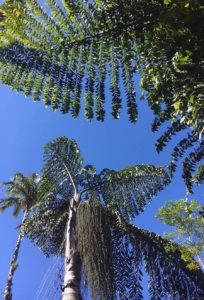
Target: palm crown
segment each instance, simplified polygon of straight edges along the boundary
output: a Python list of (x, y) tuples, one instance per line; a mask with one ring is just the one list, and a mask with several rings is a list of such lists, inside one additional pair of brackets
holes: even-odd
[(150, 232), (141, 229), (130, 224), (129, 219), (139, 214), (154, 195), (170, 181), (162, 167), (156, 167), (149, 165), (132, 166), (119, 171), (113, 171), (106, 168), (97, 174), (94, 167), (90, 165), (82, 167), (82, 157), (75, 141), (62, 137), (48, 143), (45, 147), (44, 157), (46, 161), (40, 183), (39, 193), (40, 205), (25, 227), (26, 234), (47, 255), (61, 255), (66, 247), (65, 232), (70, 213), (73, 209), (70, 202), (77, 194), (79, 201), (76, 206), (76, 248), (79, 253), (85, 275), (92, 292), (92, 298), (109, 299), (142, 299), (141, 279), (142, 275), (142, 261), (145, 261), (146, 270), (149, 275), (149, 290), (153, 300), (167, 296), (182, 297), (187, 300), (195, 296), (200, 300), (203, 294), (202, 281), (203, 276), (200, 270), (189, 271), (182, 259), (179, 249), (171, 246), (171, 242), (163, 239)]
[(14, 208), (13, 213), (13, 215), (17, 217), (20, 211), (23, 210), (23, 211), (31, 209), (31, 207), (37, 203), (37, 180), (38, 176), (35, 172), (31, 176), (27, 177), (20, 173), (16, 173), (12, 179), (11, 181), (2, 183), (2, 187), (6, 188), (6, 194), (9, 196), (1, 199), (0, 204), (0, 212), (4, 212), (7, 208), (12, 207)]

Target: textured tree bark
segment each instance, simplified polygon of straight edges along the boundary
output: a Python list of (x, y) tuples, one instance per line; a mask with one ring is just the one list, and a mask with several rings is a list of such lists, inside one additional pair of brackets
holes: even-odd
[(70, 201), (70, 208), (68, 221), (67, 223), (65, 249), (65, 262), (64, 281), (62, 287), (62, 300), (82, 300), (80, 289), (81, 271), (81, 262), (79, 254), (76, 248), (76, 213), (78, 202), (79, 202), (80, 194), (78, 194)]
[(12, 286), (14, 273), (17, 267), (17, 262), (20, 246), (23, 238), (22, 227), (22, 226), (27, 219), (29, 214), (27, 210), (24, 213), (23, 219), (20, 227), (19, 234), (16, 244), (15, 248), (10, 264), (10, 268), (6, 285), (3, 298), (5, 300), (12, 300)]

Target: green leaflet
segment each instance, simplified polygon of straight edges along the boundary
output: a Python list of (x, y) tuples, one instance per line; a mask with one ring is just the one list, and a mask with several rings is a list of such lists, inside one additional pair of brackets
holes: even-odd
[(87, 77), (85, 85), (85, 91), (84, 96), (85, 106), (84, 110), (85, 112), (85, 116), (86, 116), (88, 120), (91, 120), (93, 118), (94, 114), (93, 105), (94, 107), (94, 93), (95, 87), (94, 87), (96, 71), (95, 72), (95, 67), (93, 63), (95, 47), (93, 41), (90, 46), (89, 55), (88, 53), (87, 72)]
[(75, 87), (73, 92), (72, 109), (72, 115), (74, 118), (78, 117), (78, 116), (80, 109), (80, 101), (82, 90), (82, 85), (83, 75), (85, 60), (86, 56), (83, 54), (85, 53), (84, 48), (83, 46), (80, 46), (78, 50), (79, 52), (79, 59), (77, 63), (76, 73), (75, 82)]
[(106, 69), (106, 59), (107, 59), (105, 55), (106, 54), (105, 47), (105, 43), (104, 41), (100, 41), (99, 53), (98, 58), (98, 67), (96, 73), (96, 112), (97, 120), (102, 121), (104, 121), (105, 113), (104, 105), (105, 99), (105, 89)]
[(122, 101), (120, 91), (120, 83), (119, 81), (120, 77), (120, 73), (119, 75), (120, 69), (119, 64), (120, 58), (118, 48), (114, 45), (116, 44), (112, 44), (110, 47), (110, 58), (111, 56), (110, 63), (110, 85), (110, 90), (112, 94), (112, 114), (115, 119), (119, 118), (120, 116), (120, 111), (122, 107)]

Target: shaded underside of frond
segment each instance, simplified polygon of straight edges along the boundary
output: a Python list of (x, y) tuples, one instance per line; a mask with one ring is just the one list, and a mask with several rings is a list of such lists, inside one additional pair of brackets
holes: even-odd
[[(117, 226), (113, 228), (113, 264), (114, 268), (116, 289), (118, 289), (122, 299), (143, 299), (142, 292), (142, 266), (144, 261), (146, 271), (149, 277), (149, 292), (152, 300), (155, 299), (203, 299), (204, 295), (204, 291), (203, 287), (204, 277), (202, 272), (198, 265), (197, 270), (189, 270), (186, 263), (182, 260), (179, 246), (161, 238), (155, 234), (126, 223), (124, 227), (119, 224), (120, 229)], [(193, 258), (192, 261), (197, 264)]]
[(114, 207), (121, 215), (127, 219), (134, 217), (144, 210), (145, 206), (150, 202), (151, 198), (157, 194), (161, 190), (170, 182), (168, 176), (163, 167), (156, 167), (152, 165), (137, 165), (135, 166), (128, 167), (118, 171), (114, 171), (107, 169), (105, 169), (99, 174), (98, 181), (100, 185), (99, 187), (99, 191), (101, 194), (105, 203), (110, 207)]
[[(5, 17), (1, 22), (5, 29), (1, 32), (0, 39), (2, 44), (0, 57), (3, 73), (1, 80), (12, 88), (32, 97), (34, 101), (43, 99), (45, 106), (52, 106), (53, 110), (59, 109), (64, 113), (70, 112), (74, 118), (79, 115), (82, 95), (85, 101), (85, 106), (84, 110), (86, 117), (90, 120), (96, 115), (97, 120), (103, 121), (105, 117), (105, 81), (108, 76), (110, 83), (110, 92), (112, 96), (112, 114), (114, 118), (119, 119), (121, 110), (121, 81), (123, 83), (127, 101), (127, 109), (131, 123), (137, 121), (137, 107), (135, 101), (135, 93), (133, 76), (136, 71), (133, 62), (134, 42), (128, 39), (132, 29), (140, 27), (141, 23), (145, 24), (142, 10), (137, 13), (137, 19), (132, 15), (128, 15), (128, 24), (117, 24), (121, 21), (110, 12), (106, 11), (106, 6), (104, 2), (91, 3), (82, 1), (72, 2), (62, 1), (61, 5), (55, 0), (45, 1), (50, 10), (49, 15), (37, 1), (14, 1), (6, 0), (2, 8)], [(151, 14), (147, 13), (149, 19)]]
[(124, 58), (120, 54), (120, 50), (115, 47), (114, 42), (100, 40), (102, 41), (92, 41), (83, 47), (77, 45), (69, 50), (59, 50), (57, 54), (55, 49), (47, 52), (30, 48), (19, 43), (15, 43), (0, 50), (1, 71), (0, 78), (3, 84), (9, 85), (13, 89), (24, 94), (26, 96), (31, 96), (34, 101), (42, 100), (46, 107), (51, 106), (54, 111), (59, 109), (63, 114), (70, 113), (75, 118), (79, 116), (81, 105), (81, 98), (85, 99), (84, 114), (90, 121), (95, 115), (97, 120), (104, 121), (105, 117), (105, 105), (106, 95), (105, 81), (107, 77), (110, 82), (110, 92), (112, 96), (111, 107), (112, 105), (112, 114), (115, 119), (120, 118), (121, 108), (121, 100), (120, 95), (122, 91), (120, 82), (123, 82), (127, 100), (127, 109), (131, 123), (137, 121), (137, 112), (133, 76), (135, 72), (131, 65), (132, 57), (128, 56)]
[[(198, 0), (192, 1), (186, 6), (184, 0), (174, 4), (171, 0), (167, 3), (160, 1), (122, 1), (119, 6), (117, 1), (69, 1), (47, 0), (45, 5), (41, 6), (38, 0), (28, 1), (5, 0), (1, 7), (0, 56), (0, 78), (3, 83), (20, 92), (31, 97), (34, 101), (42, 100), (45, 106), (51, 106), (54, 111), (59, 109), (63, 113), (70, 113), (74, 119), (79, 115), (83, 98), (84, 106), (84, 114), (89, 121), (95, 118), (102, 122), (105, 118), (106, 105), (107, 85), (108, 81), (111, 95), (112, 116), (116, 119), (120, 117), (123, 101), (121, 95), (126, 95), (126, 104), (130, 122), (136, 122), (138, 113), (137, 108), (134, 82), (135, 74), (140, 74), (141, 78), (140, 86), (156, 116), (152, 129), (157, 130), (165, 121), (173, 124), (158, 141), (157, 148), (161, 149), (177, 134), (186, 128), (191, 128), (197, 137), (196, 143), (200, 143), (204, 135), (203, 116), (204, 107), (203, 78), (203, 11)], [(202, 156), (198, 153), (196, 158), (187, 157), (193, 171), (186, 172), (185, 167), (189, 162), (185, 160), (183, 176), (191, 192), (194, 170), (197, 175), (195, 183), (203, 183), (203, 172), (197, 169)], [(200, 153), (201, 149), (196, 144), (193, 151)]]
[(17, 217), (19, 213), (22, 208), (21, 204), (20, 203), (19, 198), (11, 197), (6, 197), (8, 198), (4, 198), (0, 199), (0, 214), (4, 212), (6, 210), (11, 207), (13, 207), (13, 216)]
[(203, 282), (204, 276), (199, 266), (191, 256), (189, 260), (197, 267), (193, 270), (188, 269), (188, 264), (182, 260), (182, 254), (178, 245), (172, 243), (160, 237), (153, 233), (141, 229), (123, 221), (118, 217), (112, 215), (97, 201), (86, 201), (81, 203), (78, 209), (77, 226), (78, 249), (81, 256), (84, 272), (92, 292), (93, 299), (97, 299), (104, 300), (108, 299), (121, 300), (138, 300), (143, 299), (142, 283), (143, 271), (144, 265), (149, 279), (149, 289), (150, 299), (175, 299), (199, 300), (203, 299), (204, 293)]
[(48, 257), (54, 255), (64, 255), (64, 246), (65, 230), (68, 217), (69, 209), (69, 201), (61, 198), (57, 200), (56, 195), (52, 195), (44, 202), (38, 207), (34, 213), (26, 223), (23, 229), (26, 236)]

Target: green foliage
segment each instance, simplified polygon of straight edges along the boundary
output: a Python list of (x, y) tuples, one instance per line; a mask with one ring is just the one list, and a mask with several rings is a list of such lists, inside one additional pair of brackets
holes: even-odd
[(63, 255), (65, 242), (64, 235), (68, 216), (69, 210), (69, 199), (62, 198), (62, 196), (59, 197), (57, 194), (52, 193), (47, 195), (47, 199), (42, 202), (38, 206), (35, 210), (33, 215), (29, 219), (23, 227), (23, 231), (26, 235), (29, 238), (41, 249), (46, 256), (55, 255)]
[(16, 217), (18, 216), (21, 210), (30, 210), (37, 202), (37, 194), (38, 180), (38, 176), (35, 172), (31, 176), (27, 177), (20, 173), (16, 173), (12, 179), (8, 182), (4, 182), (0, 185), (6, 189), (5, 194), (9, 197), (3, 198), (0, 201), (0, 213), (2, 213), (8, 208), (13, 207), (13, 216)]
[[(31, 219), (29, 225), (28, 234), (47, 256), (56, 253), (63, 241), (63, 235), (57, 234), (57, 231), (63, 232), (66, 224), (65, 219), (69, 210), (69, 202), (77, 191), (81, 193), (86, 192), (88, 199), (96, 199), (101, 198), (105, 204), (113, 210), (118, 212), (121, 216), (127, 219), (132, 218), (140, 213), (151, 199), (155, 195), (169, 182), (169, 178), (163, 168), (149, 165), (139, 165), (126, 168), (120, 171), (116, 171), (104, 169), (98, 174), (93, 166), (89, 165), (82, 167), (82, 158), (76, 142), (65, 137), (58, 137), (44, 146), (44, 158), (45, 164), (43, 168), (43, 173), (39, 183), (38, 196), (42, 203), (37, 208), (35, 215)], [(66, 213), (61, 216), (59, 211), (63, 212), (65, 207), (67, 207)], [(56, 239), (51, 237), (54, 232)], [(56, 209), (56, 215), (53, 210)], [(50, 224), (49, 228), (46, 224)]]
[[(170, 172), (174, 173), (177, 162), (174, 158), (175, 151), (182, 150), (182, 155), (177, 155), (177, 159), (184, 157), (183, 174), (187, 187), (191, 192), (193, 183), (200, 184), (204, 181), (203, 170), (197, 175), (199, 161), (203, 161), (203, 139), (204, 129), (203, 116), (204, 112), (203, 83), (203, 34), (204, 30), (203, 25), (204, 10), (199, 0), (179, 1), (129, 1), (108, 1), (65, 1), (49, 0), (44, 3), (50, 10), (49, 14), (39, 4), (37, 0), (16, 1), (6, 0), (1, 6), (0, 57), (1, 70), (0, 80), (12, 88), (32, 97), (34, 101), (43, 99), (45, 106), (51, 106), (53, 110), (60, 109), (62, 113), (70, 113), (75, 118), (80, 114), (81, 98), (84, 98), (84, 111), (86, 118), (90, 120), (96, 115), (96, 119), (101, 121), (105, 119), (106, 84), (109, 80), (110, 91), (112, 96), (112, 116), (118, 120), (122, 108), (121, 89), (122, 81), (127, 100), (127, 109), (131, 123), (137, 120), (137, 107), (135, 101), (134, 76), (138, 72), (141, 77), (140, 87), (156, 117), (152, 127), (154, 131), (165, 122), (172, 124), (157, 142), (157, 150), (161, 151), (174, 135), (190, 127), (191, 143), (183, 147), (178, 143), (173, 152)], [(192, 153), (186, 156), (186, 150), (193, 146)]]
[[(171, 201), (165, 202), (165, 204), (161, 207), (156, 216), (160, 220), (164, 223), (172, 227), (173, 227), (170, 233), (165, 233), (165, 237), (182, 245), (180, 249), (182, 253), (183, 258), (188, 262), (189, 254), (197, 258), (202, 267), (204, 267), (204, 263), (202, 260), (203, 251), (204, 247), (204, 219), (199, 213), (202, 207), (195, 199), (188, 203), (185, 199), (180, 199), (175, 202)], [(194, 268), (195, 266), (190, 262), (191, 267)]]
[[(175, 244), (168, 241), (152, 233), (131, 225), (112, 213), (101, 205), (98, 201), (84, 201), (79, 206), (77, 216), (77, 229), (78, 247), (83, 264), (88, 283), (92, 291), (92, 300), (97, 298), (102, 300), (111, 299), (118, 299), (116, 295), (121, 299), (128, 300), (139, 299), (143, 299), (142, 292), (142, 269), (144, 264), (149, 277), (149, 291), (152, 299), (159, 299), (172, 295), (172, 287), (174, 287), (174, 297), (180, 297), (184, 299), (191, 299), (193, 294), (201, 300), (202, 294), (202, 285), (203, 275), (198, 265), (188, 252), (188, 264), (185, 263), (183, 259), (184, 252)], [(197, 277), (195, 285), (199, 285), (199, 290), (194, 289), (193, 276)], [(197, 268), (190, 271), (189, 268), (189, 261)]]
[[(59, 109), (64, 113), (68, 113), (71, 103), (71, 113), (74, 118), (79, 115), (82, 92), (85, 86), (85, 91), (83, 94), (85, 101), (85, 114), (87, 118), (91, 120), (94, 115), (94, 105), (95, 103), (96, 118), (103, 122), (105, 115), (105, 80), (106, 76), (109, 72), (108, 65), (111, 67), (110, 76), (112, 99), (112, 115), (117, 119), (120, 114), (121, 104), (119, 82), (120, 77), (119, 72), (120, 62), (124, 64), (124, 85), (127, 95), (127, 102), (131, 122), (135, 122), (137, 113), (135, 104), (131, 65), (132, 56), (124, 54), (123, 57), (119, 54), (120, 49), (111, 37), (108, 30), (112, 26), (110, 21), (104, 23), (104, 18), (103, 13), (99, 9), (100, 5), (95, 5), (81, 1), (77, 4), (73, 1), (68, 3), (64, 0), (60, 6), (56, 0), (50, 0), (45, 3), (50, 9), (50, 15), (39, 5), (38, 1), (14, 1), (6, 0), (2, 6), (2, 11), (5, 16), (1, 23), (4, 28), (0, 35), (1, 48), (2, 52), (0, 61), (3, 63), (8, 62), (14, 64), (13, 60), (4, 55), (5, 52), (10, 52), (10, 48), (14, 47), (17, 42), (19, 47), (15, 51), (17, 58), (16, 64), (23, 66), (23, 72), (36, 70), (39, 75), (40, 87), (41, 93), (36, 98), (42, 99), (48, 94), (51, 94), (50, 101), (45, 101), (45, 105), (51, 105), (54, 110)], [(34, 55), (28, 62), (25, 56), (25, 52), (33, 49), (37, 51), (36, 55), (45, 62), (44, 67)], [(57, 97), (52, 95), (52, 86), (56, 84), (56, 89)], [(17, 89), (13, 82), (7, 81), (4, 83), (10, 85), (13, 89)], [(52, 80), (51, 89), (47, 82), (50, 78)], [(34, 82), (31, 86), (31, 91), (34, 92)], [(32, 93), (32, 96), (35, 101), (36, 97)], [(117, 41), (122, 42), (122, 37)], [(21, 18), (16, 19), (20, 14)], [(102, 38), (105, 33), (105, 40)], [(25, 95), (25, 90), (21, 90)]]
[[(119, 289), (119, 294), (121, 298), (126, 300), (135, 299), (142, 299), (142, 289), (141, 285), (142, 275), (142, 265), (145, 264), (145, 269), (149, 276), (149, 291), (152, 299), (158, 299), (167, 298), (171, 295), (172, 298), (190, 299), (194, 298), (202, 299), (203, 295), (202, 286), (203, 278), (203, 274), (201, 270), (190, 270), (186, 264), (182, 259), (180, 250), (176, 246), (176, 245), (162, 238), (151, 232), (146, 231), (132, 225), (123, 221), (122, 222), (116, 218), (113, 224), (113, 260), (116, 282), (116, 289)], [(195, 289), (194, 288), (193, 278), (196, 278), (196, 284), (200, 287)]]
[(119, 171), (114, 171), (107, 169), (102, 170), (99, 176), (101, 183), (100, 191), (107, 206), (112, 208), (118, 211), (123, 218), (127, 219), (133, 218), (143, 211), (143, 210), (152, 197), (158, 193), (164, 186), (170, 182), (169, 178), (163, 168), (164, 167), (156, 167), (152, 165), (139, 165), (135, 166), (127, 167)]
[[(152, 299), (159, 299), (170, 296), (183, 299), (202, 299), (204, 293), (202, 285), (203, 275), (192, 255), (188, 254), (188, 264), (181, 258), (184, 254), (178, 246), (149, 232), (133, 226), (128, 222), (129, 218), (139, 214), (153, 195), (157, 193), (164, 185), (168, 183), (169, 179), (163, 168), (149, 165), (143, 165), (127, 167), (120, 171), (105, 169), (98, 174), (92, 165), (82, 166), (82, 159), (76, 142), (63, 137), (61, 137), (52, 141), (45, 146), (45, 164), (39, 185), (39, 191), (38, 196), (40, 201), (33, 214), (24, 227), (24, 232), (47, 256), (54, 255), (63, 255), (65, 248), (65, 235), (71, 201), (76, 195), (80, 197), (76, 212), (76, 235), (77, 247), (82, 263), (84, 275), (91, 290), (93, 299), (121, 299), (125, 300), (142, 299), (142, 269), (144, 264), (149, 277), (149, 291)], [(196, 268), (189, 270), (189, 263), (195, 264)]]
[(65, 137), (61, 137), (52, 141), (45, 145), (44, 150), (44, 158), (45, 164), (43, 168), (43, 174), (40, 182), (39, 191), (40, 198), (48, 197), (47, 196), (48, 193), (52, 193), (59, 194), (65, 196), (69, 198), (74, 195), (76, 187), (74, 186), (73, 181), (75, 181), (80, 172), (81, 172), (83, 159), (80, 154), (80, 152), (76, 143), (74, 140), (69, 140)]

